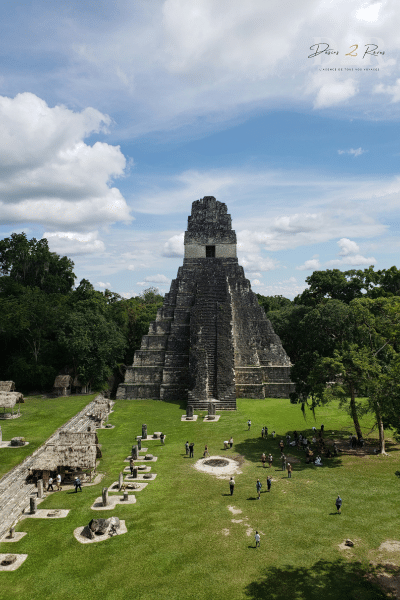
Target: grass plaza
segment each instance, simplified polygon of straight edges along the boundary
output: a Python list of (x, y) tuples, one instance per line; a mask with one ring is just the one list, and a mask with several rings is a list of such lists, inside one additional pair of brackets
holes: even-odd
[[(238, 399), (238, 410), (221, 412), (218, 422), (204, 422), (200, 411), (197, 421), (180, 421), (185, 408), (178, 403), (148, 400), (118, 401), (109, 419), (115, 428), (97, 430), (103, 453), (98, 468), (103, 480), (77, 494), (71, 489), (49, 493), (39, 508), (70, 510), (64, 519), (20, 519), (15, 531), (28, 533), (15, 544), (0, 543), (0, 553), (27, 554), (27, 559), (15, 572), (0, 572), (0, 598), (59, 598), (156, 599), (260, 599), (264, 598), (329, 599), (360, 598), (372, 600), (389, 597), (378, 582), (396, 581), (395, 575), (400, 564), (400, 548), (398, 526), (399, 446), (387, 431), (387, 457), (372, 454), (378, 432), (372, 430), (373, 416), (366, 414), (361, 422), (366, 443), (365, 451), (350, 452), (348, 437), (354, 432), (350, 417), (333, 402), (317, 410), (315, 422), (311, 413), (304, 419), (299, 407), (284, 399), (251, 400)], [(28, 398), (21, 407), (22, 417), (3, 424), (3, 440), (19, 434), (25, 436), (31, 445), (20, 449), (0, 451), (1, 476), (35, 449), (59, 426), (84, 406), (90, 397), (49, 399)], [(124, 462), (141, 431), (144, 422), (150, 438), (155, 430), (166, 433), (165, 446), (158, 440), (143, 441), (142, 445), (158, 459), (151, 463), (151, 472), (158, 476), (136, 494), (136, 504), (118, 504), (111, 510), (102, 512), (90, 509), (104, 487), (112, 486), (128, 463)], [(284, 451), (293, 467), (291, 480), (281, 468), (279, 441), (296, 430), (311, 438), (311, 427), (324, 425), (326, 442), (336, 441), (344, 451), (329, 459), (322, 457), (323, 467), (306, 464), (303, 450), (286, 446)], [(127, 533), (95, 544), (80, 544), (73, 535), (74, 530), (87, 524), (93, 518), (113, 516), (125, 522)], [(237, 460), (240, 471), (235, 474), (234, 494), (230, 496), (229, 475), (203, 472), (195, 469), (194, 464), (202, 459), (206, 443), (211, 456)], [(263, 468), (260, 458), (263, 452), (274, 455), (272, 468)], [(194, 458), (186, 456), (185, 441), (194, 442)], [(339, 493), (343, 501), (342, 514), (336, 514), (335, 499)], [(257, 502), (256, 479), (262, 482), (261, 498)], [(271, 491), (267, 492), (266, 475), (273, 477)], [(224, 450), (224, 442), (232, 437), (234, 447)], [(269, 431), (267, 439), (261, 439), (261, 430), (266, 425)], [(260, 533), (260, 549), (255, 547), (255, 531)], [(355, 542), (353, 547), (342, 546), (347, 538)]]

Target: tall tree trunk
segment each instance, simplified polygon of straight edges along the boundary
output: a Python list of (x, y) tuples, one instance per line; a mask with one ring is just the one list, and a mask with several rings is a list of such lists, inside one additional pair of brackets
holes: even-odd
[(381, 415), (379, 402), (375, 402), (375, 413), (377, 421), (378, 428), (379, 434), (379, 453), (382, 454), (386, 455), (385, 446), (384, 429)]
[(350, 408), (351, 414), (354, 424), (358, 439), (359, 441), (362, 437), (362, 434), (361, 429), (358, 418), (357, 411), (356, 412), (355, 393), (354, 388), (355, 387), (351, 386), (350, 393), (351, 393), (350, 404)]

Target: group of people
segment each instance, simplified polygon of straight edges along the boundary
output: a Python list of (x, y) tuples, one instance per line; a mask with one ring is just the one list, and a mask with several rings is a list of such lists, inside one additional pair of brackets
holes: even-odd
[[(281, 450), (281, 467), (283, 471), (287, 470), (288, 472), (288, 478), (291, 478), (292, 471), (293, 469), (291, 463), (287, 462), (287, 458), (285, 454)], [(270, 469), (272, 466), (273, 461), (273, 457), (271, 453), (267, 457), (265, 453), (263, 452), (261, 456), (261, 461), (265, 469), (266, 463), (267, 461)]]
[(186, 456), (190, 456), (188, 457), (193, 458), (194, 454), (194, 443), (192, 442), (189, 444), (188, 440), (185, 444), (185, 445)]
[[(62, 491), (61, 482), (62, 478), (60, 473), (59, 472), (56, 476), (55, 481), (52, 476), (49, 477), (48, 482), (47, 492), (51, 490), (52, 491), (54, 491), (54, 484), (55, 482), (57, 487), (57, 491)], [(80, 490), (82, 492), (81, 481), (79, 477), (75, 477), (74, 482), (75, 492), (77, 492), (79, 488)]]
[[(57, 491), (61, 491), (62, 490), (61, 483), (61, 475), (62, 474), (58, 473), (55, 481), (57, 487)], [(54, 491), (54, 486), (53, 488), (54, 480), (52, 476), (50, 476), (48, 480), (48, 483), (47, 492), (51, 490), (52, 491)]]
[[(258, 499), (259, 501), (261, 492), (262, 486), (262, 484), (259, 478), (258, 477), (256, 484), (257, 499)], [(267, 491), (270, 492), (272, 484), (272, 479), (269, 475), (267, 478)]]

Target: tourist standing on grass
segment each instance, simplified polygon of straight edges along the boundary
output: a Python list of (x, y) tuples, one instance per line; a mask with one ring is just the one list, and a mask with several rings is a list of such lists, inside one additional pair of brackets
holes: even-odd
[(269, 475), (267, 478), (267, 488), (268, 492), (270, 492), (272, 483), (272, 479)]
[(77, 477), (75, 477), (74, 483), (75, 489), (76, 494), (79, 488), (82, 493), (81, 480)]
[(291, 478), (292, 472), (292, 465), (289, 463), (287, 463), (287, 466), (288, 478)]
[(283, 453), (284, 445), (283, 439), (281, 439), (279, 443), (279, 448), (281, 452), (282, 453)]
[(190, 443), (189, 448), (189, 453), (191, 454), (188, 456), (193, 458), (194, 454), (194, 443), (192, 443), (194, 442)]
[(258, 532), (259, 531), (256, 531), (255, 536), (256, 549), (258, 547), (260, 547), (260, 536)]
[(260, 496), (262, 485), (259, 479), (257, 479), (256, 486), (256, 490), (258, 495), (258, 499), (260, 499)]
[(275, 439), (276, 433), (273, 429), (272, 434), (272, 438)]
[(231, 477), (229, 482), (230, 488), (230, 493), (232, 497), (234, 489), (235, 483), (235, 481), (233, 477)]
[(247, 423), (248, 427), (248, 432), (250, 430), (251, 426), (251, 420), (249, 419)]
[(205, 445), (205, 448), (203, 456), (205, 458), (206, 456), (210, 456), (208, 449), (208, 445)]
[(273, 467), (272, 466), (273, 458), (271, 454), (269, 454), (268, 457), (269, 468)]
[(338, 496), (335, 503), (336, 505), (337, 511), (340, 515), (341, 512), (342, 500), (339, 494)]
[(265, 469), (266, 457), (265, 453), (262, 453), (261, 457), (261, 461), (263, 465), (263, 466)]
[(268, 432), (268, 427), (264, 426), (264, 437), (267, 438)]
[(185, 444), (186, 457), (187, 456), (189, 455), (189, 443), (188, 440)]
[(229, 440), (229, 443), (231, 449), (233, 445), (233, 437), (231, 436)]
[(283, 454), (282, 453), (281, 459), (282, 471), (285, 471), (286, 469), (286, 456)]
[(261, 431), (261, 437), (264, 438), (265, 431), (264, 426)]
[(161, 433), (160, 436), (161, 444), (164, 445), (165, 441), (165, 434)]

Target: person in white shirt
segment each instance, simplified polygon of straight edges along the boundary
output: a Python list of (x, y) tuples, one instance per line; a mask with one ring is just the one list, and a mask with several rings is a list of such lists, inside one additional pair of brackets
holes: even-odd
[(255, 536), (256, 548), (260, 546), (260, 536), (258, 532), (259, 531), (256, 531)]
[(56, 480), (57, 490), (60, 491), (62, 490), (61, 485), (61, 474), (57, 474)]

